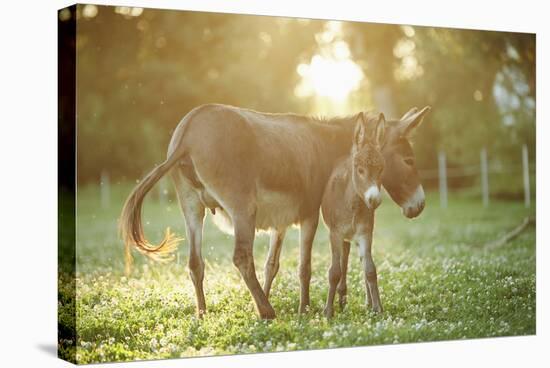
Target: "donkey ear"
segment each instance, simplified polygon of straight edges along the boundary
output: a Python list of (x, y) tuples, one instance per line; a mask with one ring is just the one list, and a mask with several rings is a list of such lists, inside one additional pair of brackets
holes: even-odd
[(384, 142), (385, 132), (385, 127), (386, 121), (385, 117), (383, 113), (380, 113), (376, 124), (375, 135), (375, 139), (378, 146), (382, 146), (383, 142)]
[(400, 118), (400, 121), (402, 121), (406, 119), (412, 115), (418, 112), (418, 108), (417, 107), (413, 107)]
[(406, 115), (405, 113), (405, 118), (400, 120), (399, 125), (401, 131), (403, 135), (407, 136), (417, 127), (418, 127), (423, 120), (424, 116), (431, 110), (431, 106), (426, 106), (421, 110), (417, 112), (409, 114), (410, 110)]
[(357, 117), (356, 124), (354, 134), (353, 143), (355, 148), (360, 148), (364, 145), (366, 136), (366, 123), (365, 123), (363, 114), (362, 112), (358, 118)]

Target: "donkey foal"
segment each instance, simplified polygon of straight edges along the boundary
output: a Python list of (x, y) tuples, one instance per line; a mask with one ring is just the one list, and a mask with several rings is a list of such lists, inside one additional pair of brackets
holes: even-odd
[(326, 186), (321, 207), (323, 218), (330, 231), (330, 238), (332, 259), (329, 271), (329, 291), (324, 312), (327, 318), (333, 317), (333, 306), (335, 294), (338, 286), (341, 306), (345, 303), (345, 284), (340, 283), (345, 279), (347, 269), (347, 257), (351, 241), (357, 241), (359, 245), (362, 264), (364, 269), (367, 303), (377, 312), (383, 312), (378, 289), (376, 269), (371, 254), (372, 237), (374, 220), (374, 210), (381, 204), (381, 194), (380, 190), (384, 160), (379, 147), (383, 141), (385, 122), (384, 114), (380, 114), (377, 118), (372, 118), (357, 125), (354, 134), (351, 155), (336, 166)]

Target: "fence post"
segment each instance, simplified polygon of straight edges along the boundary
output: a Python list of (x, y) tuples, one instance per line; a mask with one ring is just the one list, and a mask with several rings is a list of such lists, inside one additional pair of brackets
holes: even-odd
[(530, 206), (530, 185), (529, 170), (528, 151), (527, 146), (525, 143), (522, 148), (522, 155), (523, 171), (523, 175), (524, 195), (525, 207), (529, 208)]
[(108, 173), (105, 169), (101, 172), (100, 183), (100, 196), (101, 208), (106, 209), (110, 208), (110, 178)]
[(444, 151), (440, 151), (438, 155), (438, 163), (439, 183), (440, 201), (440, 205), (443, 209), (447, 208), (447, 182), (446, 163), (446, 159)]
[(480, 153), (481, 169), (481, 176), (482, 196), (483, 206), (486, 207), (489, 205), (489, 189), (488, 172), (487, 153), (486, 148), (483, 148)]

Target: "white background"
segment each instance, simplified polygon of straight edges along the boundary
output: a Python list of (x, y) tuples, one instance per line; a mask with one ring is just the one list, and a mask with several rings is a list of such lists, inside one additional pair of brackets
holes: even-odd
[[(57, 171), (56, 157), (57, 153), (57, 9), (72, 4), (66, 1), (51, 0), (18, 2), (2, 1), (0, 9), (0, 92), (0, 217), (0, 366), (56, 367), (70, 365), (55, 358), (56, 332), (57, 209), (56, 205)], [(549, 11), (544, 9), (545, 1), (418, 1), (391, 1), (339, 0), (330, 2), (287, 0), (253, 1), (176, 0), (168, 1), (119, 0), (115, 2), (99, 1), (94, 3), (195, 10), (203, 10), (347, 20), (357, 20), (392, 23), (531, 32), (537, 33), (537, 275), (537, 336), (340, 349), (333, 350), (177, 360), (123, 364), (133, 367), (201, 367), (222, 365), (232, 367), (296, 365), (318, 366), (351, 365), (398, 365), (432, 367), (492, 366), (505, 367), (542, 366), (549, 363), (548, 286), (549, 253), (545, 249), (549, 236), (549, 220), (543, 216), (550, 203), (546, 191), (550, 186), (545, 158), (549, 155), (548, 112), (549, 24)]]

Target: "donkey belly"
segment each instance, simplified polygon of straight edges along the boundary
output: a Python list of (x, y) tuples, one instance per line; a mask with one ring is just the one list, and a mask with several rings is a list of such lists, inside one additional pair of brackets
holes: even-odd
[(291, 195), (282, 192), (272, 191), (264, 189), (259, 189), (257, 195), (256, 228), (259, 229), (266, 230), (272, 228), (279, 229), (283, 229), (291, 225), (299, 222), (300, 204), (300, 200)]
[[(280, 192), (259, 189), (257, 193), (256, 210), (256, 222), (255, 226), (257, 230), (267, 230), (272, 228), (279, 229), (283, 229), (291, 225), (299, 223), (300, 201), (288, 194)], [(230, 215), (222, 208), (218, 208), (213, 216), (213, 220), (219, 229), (229, 234), (234, 234), (233, 224)]]

